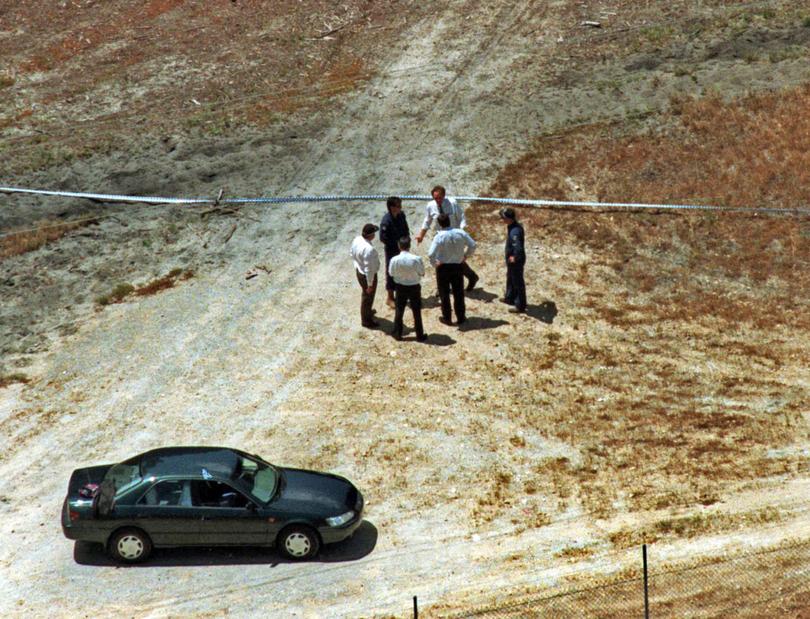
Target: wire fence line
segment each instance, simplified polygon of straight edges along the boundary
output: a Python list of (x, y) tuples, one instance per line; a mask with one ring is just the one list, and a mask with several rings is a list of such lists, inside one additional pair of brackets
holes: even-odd
[[(642, 552), (636, 569), (619, 571), (615, 579), (586, 586), (553, 587), (532, 595), (510, 595), (492, 591), (492, 597), (501, 599), (493, 604), (454, 612), (431, 611), (425, 614), (430, 617), (504, 619), (560, 617), (810, 617), (810, 539), (767, 549), (748, 552), (729, 557), (718, 556), (696, 566), (655, 568), (655, 546), (651, 546), (652, 567), (647, 574), (642, 565)], [(596, 580), (590, 572), (575, 575), (585, 582)], [(415, 604), (414, 615), (419, 614)]]

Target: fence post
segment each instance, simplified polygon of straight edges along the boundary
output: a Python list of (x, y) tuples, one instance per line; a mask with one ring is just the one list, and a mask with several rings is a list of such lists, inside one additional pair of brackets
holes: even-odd
[(413, 615), (414, 619), (418, 619), (418, 607), (417, 596), (413, 596)]
[(648, 572), (647, 551), (647, 547), (644, 543), (642, 547), (643, 561), (643, 569), (644, 591), (644, 615), (645, 619), (649, 619), (649, 609), (648, 586)]

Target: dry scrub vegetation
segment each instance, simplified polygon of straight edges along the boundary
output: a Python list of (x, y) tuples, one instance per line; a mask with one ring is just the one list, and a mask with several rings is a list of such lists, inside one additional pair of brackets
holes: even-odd
[(53, 220), (45, 220), (35, 223), (32, 227), (16, 232), (7, 232), (0, 240), (0, 260), (35, 250), (49, 243), (60, 239), (71, 231), (95, 224), (98, 220), (95, 218), (88, 218), (72, 222), (60, 222)]
[(174, 287), (178, 281), (184, 281), (194, 276), (193, 271), (180, 268), (175, 268), (165, 275), (154, 279), (145, 284), (137, 287), (128, 283), (120, 283), (115, 286), (110, 293), (101, 296), (96, 299), (96, 305), (103, 306), (121, 302), (132, 295), (140, 297), (153, 295), (164, 290)]
[[(341, 3), (309, 2), (305, 10), (295, 1), (244, 0), (220, 3), (213, 13), (208, 5), (171, 0), (152, 0), (143, 6), (117, 0), (103, 3), (63, 2), (40, 7), (35, 11), (23, 3), (4, 9), (0, 22), (15, 28), (15, 37), (0, 38), (0, 54), (5, 61), (0, 79), (0, 131), (8, 135), (0, 151), (9, 153), (9, 173), (63, 164), (78, 158), (113, 152), (132, 137), (132, 124), (144, 125), (155, 139), (178, 132), (217, 136), (235, 132), (245, 123), (263, 128), (294, 112), (327, 108), (336, 96), (352, 90), (375, 74), (363, 59), (374, 57), (386, 38), (402, 26), (402, 20), (390, 20), (389, 15), (401, 15), (403, 20), (418, 19), (428, 8), (412, 5), (402, 11), (395, 0), (373, 3), (362, 0)], [(371, 29), (375, 36), (357, 35)]]
[[(525, 491), (551, 490), (563, 506), (574, 496), (592, 513), (605, 517), (618, 512), (716, 503), (734, 487), (768, 477), (808, 472), (807, 458), (791, 444), (807, 444), (810, 400), (806, 371), (810, 341), (810, 216), (768, 216), (722, 212), (694, 213), (580, 212), (521, 208), (531, 243), (536, 241), (560, 259), (537, 266), (529, 295), (549, 294), (553, 282), (566, 279), (559, 289), (577, 306), (561, 309), (575, 334), (549, 330), (542, 340), (513, 341), (511, 355), (533, 370), (510, 395), (524, 427), (580, 448), (582, 463), (556, 457), (536, 464), (537, 478)], [(717, 98), (678, 101), (653, 130), (620, 131), (610, 126), (592, 126), (538, 142), (533, 151), (503, 170), (491, 190), (495, 195), (667, 203), (699, 202), (741, 206), (806, 207), (810, 202), (810, 157), (805, 147), (810, 130), (810, 87), (727, 103)], [(650, 538), (716, 528), (718, 520), (663, 520), (648, 531)], [(498, 239), (485, 207), (472, 216), (478, 236)], [(550, 375), (560, 378), (553, 395), (547, 392)], [(616, 534), (619, 545), (639, 542)]]

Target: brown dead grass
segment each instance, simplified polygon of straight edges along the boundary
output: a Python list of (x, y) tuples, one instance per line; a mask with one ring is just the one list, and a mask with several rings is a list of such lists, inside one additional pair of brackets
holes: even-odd
[[(6, 112), (0, 115), (0, 129), (12, 128), (23, 133), (6, 139), (6, 166), (15, 170), (37, 169), (60, 163), (61, 159), (40, 153), (39, 143), (56, 144), (71, 158), (119, 147), (122, 139), (131, 139), (133, 122), (147, 126), (159, 137), (171, 132), (217, 135), (246, 124), (262, 127), (278, 122), (287, 114), (313, 109), (328, 109), (338, 98), (372, 77), (375, 69), (365, 61), (378, 56), (388, 37), (405, 23), (419, 19), (430, 7), (403, 6), (393, 0), (371, 3), (355, 0), (337, 5), (320, 0), (302, 6), (293, 0), (243, 0), (223, 3), (213, 14), (207, 6), (175, 0), (152, 0), (144, 6), (112, 0), (90, 7), (77, 3), (42, 6), (21, 3), (9, 8), (3, 18), (20, 26), (14, 36), (0, 41), (0, 53), (15, 71), (15, 82), (0, 90), (0, 100)], [(105, 105), (112, 92), (124, 92), (137, 82), (139, 92), (120, 107)], [(24, 109), (15, 88), (36, 79), (35, 98)], [(161, 74), (169, 63), (173, 66), (170, 81)], [(52, 23), (61, 23), (63, 27), (54, 31)]]
[(149, 296), (170, 288), (174, 287), (178, 281), (183, 281), (193, 277), (194, 273), (190, 270), (186, 270), (179, 268), (175, 268), (164, 276), (157, 278), (142, 286), (138, 287), (133, 291), (136, 296)]
[(186, 270), (179, 268), (174, 268), (166, 275), (154, 279), (147, 283), (141, 286), (134, 286), (128, 283), (122, 283), (118, 284), (108, 293), (97, 298), (95, 303), (100, 306), (104, 306), (117, 303), (121, 303), (131, 296), (141, 297), (153, 295), (165, 290), (172, 288), (180, 281), (184, 281), (194, 276), (193, 270)]
[(17, 372), (3, 375), (0, 375), (0, 388), (4, 388), (9, 386), (13, 384), (27, 384), (31, 381), (28, 376), (22, 373)]
[(47, 244), (63, 237), (71, 231), (92, 225), (98, 222), (95, 218), (81, 221), (73, 222), (60, 222), (53, 220), (42, 220), (33, 225), (33, 229), (28, 229), (18, 232), (10, 232), (8, 236), (0, 238), (0, 260), (33, 251)]
[(609, 539), (614, 546), (621, 548), (627, 548), (655, 542), (667, 537), (690, 538), (709, 533), (715, 533), (743, 527), (755, 527), (770, 523), (778, 522), (782, 517), (778, 510), (771, 508), (765, 508), (751, 512), (729, 514), (725, 513), (695, 514), (662, 518), (646, 526), (621, 529), (610, 534)]
[[(810, 408), (810, 392), (789, 378), (806, 367), (810, 325), (810, 217), (715, 213), (590, 213), (519, 208), (530, 242), (562, 254), (584, 254), (588, 259), (541, 264), (531, 297), (547, 293), (546, 280), (555, 281), (567, 304), (563, 321), (575, 330), (550, 330), (539, 340), (513, 341), (511, 354), (533, 373), (522, 378), (509, 394), (525, 428), (577, 447), (583, 458), (576, 466), (564, 459), (539, 463), (536, 478), (522, 487), (524, 493), (547, 492), (557, 496), (561, 509), (574, 500), (597, 517), (620, 511), (715, 503), (737, 483), (778, 475), (800, 475), (808, 470), (808, 460), (800, 455), (774, 457), (768, 450), (806, 439), (804, 412)], [(505, 168), (490, 190), (496, 195), (576, 200), (572, 185), (603, 201), (697, 202), (744, 206), (802, 206), (810, 203), (810, 158), (803, 139), (810, 131), (810, 86), (726, 103), (717, 98), (677, 102), (672, 114), (659, 117), (655, 124), (666, 129), (629, 134), (612, 127), (594, 126), (539, 141), (530, 153)], [(479, 237), (495, 241), (503, 232), (487, 218), (492, 207), (471, 209), (470, 217)]]

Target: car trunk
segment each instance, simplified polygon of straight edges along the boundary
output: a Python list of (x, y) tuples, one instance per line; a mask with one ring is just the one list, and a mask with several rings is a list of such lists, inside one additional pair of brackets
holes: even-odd
[(106, 473), (114, 465), (108, 464), (74, 470), (69, 481), (67, 498), (66, 500), (69, 510), (74, 514), (72, 519), (85, 518), (95, 516), (103, 480)]

